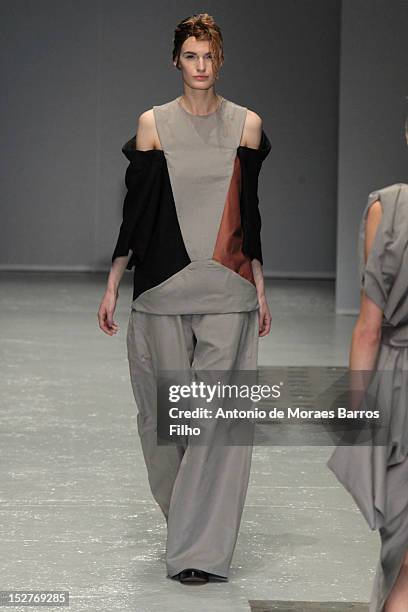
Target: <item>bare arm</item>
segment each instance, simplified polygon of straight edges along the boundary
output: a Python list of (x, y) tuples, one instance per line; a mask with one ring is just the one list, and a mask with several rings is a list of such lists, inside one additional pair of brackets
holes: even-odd
[(119, 285), (132, 252), (131, 250), (128, 255), (116, 257), (113, 262), (108, 277), (106, 289), (98, 310), (98, 320), (100, 329), (108, 335), (113, 336), (119, 331), (119, 327), (117, 323), (113, 318), (119, 294)]
[[(351, 394), (351, 409), (358, 409), (371, 378), (371, 372), (375, 366), (381, 338), (381, 331), (383, 312), (362, 290), (361, 295), (360, 312), (353, 331), (349, 357), (350, 388)], [(381, 217), (382, 211), (380, 202), (376, 201), (370, 208), (367, 218), (365, 240), (365, 260), (367, 260)]]
[(129, 255), (125, 256), (116, 257), (112, 264), (109, 274), (107, 282), (107, 286), (106, 290), (113, 294), (118, 295), (119, 286), (127, 265), (132, 254), (132, 250), (130, 250)]
[(257, 291), (257, 295), (259, 304), (259, 335), (260, 337), (268, 335), (271, 328), (272, 316), (267, 301), (265, 293), (264, 279), (262, 267), (261, 263), (256, 259), (252, 259), (252, 268)]
[[(362, 290), (361, 297), (360, 312), (353, 331), (349, 361), (350, 370), (372, 370), (375, 364), (381, 339), (381, 328), (383, 316), (383, 312)], [(365, 260), (367, 260), (379, 223), (381, 219), (382, 211), (380, 202), (377, 201), (371, 205), (368, 213), (366, 226), (365, 245)]]
[(262, 118), (255, 112), (248, 109), (247, 108), (247, 112), (243, 130), (240, 145), (256, 149), (260, 146), (262, 134), (263, 124)]
[(143, 151), (154, 149), (161, 149), (161, 145), (155, 123), (153, 108), (141, 114), (138, 120), (136, 135), (136, 149)]

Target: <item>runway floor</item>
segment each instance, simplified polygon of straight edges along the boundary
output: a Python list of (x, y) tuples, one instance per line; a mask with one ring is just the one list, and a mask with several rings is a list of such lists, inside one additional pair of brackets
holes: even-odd
[[(364, 610), (356, 605), (345, 607), (346, 602), (368, 602), (379, 546), (378, 534), (371, 532), (348, 495), (324, 464), (333, 450), (327, 446), (254, 446), (251, 477), (229, 581), (190, 588), (166, 577), (164, 556), (166, 525), (151, 496), (136, 427), (136, 410), (129, 378), (125, 340), (131, 293), (131, 274), (122, 282), (116, 318), (121, 331), (111, 338), (98, 329), (97, 314), (107, 275), (84, 273), (4, 273), (0, 274), (1, 350), (0, 482), (1, 576), (0, 590), (69, 590), (71, 612), (152, 611), (199, 612), (236, 612), (267, 609), (270, 601), (299, 602), (338, 602), (343, 605), (329, 610)], [(346, 366), (354, 317), (334, 315), (334, 287), (331, 281), (299, 281), (267, 280), (267, 291), (273, 318), (271, 335), (260, 340), (259, 366)], [(322, 611), (323, 607), (289, 603), (282, 610)]]

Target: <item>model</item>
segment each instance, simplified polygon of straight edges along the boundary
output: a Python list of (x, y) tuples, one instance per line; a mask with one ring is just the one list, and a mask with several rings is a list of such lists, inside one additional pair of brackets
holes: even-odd
[(204, 445), (185, 444), (161, 445), (157, 444), (157, 371), (162, 370), (257, 370), (258, 337), (270, 333), (271, 315), (265, 298), (257, 187), (261, 166), (271, 147), (260, 118), (256, 113), (217, 94), (214, 87), (223, 59), (223, 37), (213, 18), (207, 14), (198, 14), (183, 20), (175, 29), (173, 62), (183, 78), (183, 95), (140, 114), (136, 133), (121, 149), (130, 162), (126, 172), (127, 192), (123, 208), (123, 219), (114, 253), (106, 291), (98, 313), (100, 327), (106, 334), (116, 334), (119, 326), (113, 319), (120, 280), (125, 269), (134, 269), (134, 288), (127, 334), (127, 347), (131, 381), (138, 410), (137, 423), (152, 493), (167, 521), (166, 563), (168, 576), (184, 583), (206, 583), (210, 579), (228, 580), (229, 568), (235, 546), (249, 479), (252, 445), (229, 446), (212, 443), (211, 439)]
[(367, 439), (361, 444), (337, 446), (327, 465), (352, 496), (372, 530), (378, 529), (381, 540), (381, 550), (371, 594), (369, 612), (408, 612), (408, 184), (395, 184), (370, 193), (363, 215), (360, 230), (360, 255), (361, 299), (360, 312), (353, 332), (350, 354), (350, 370), (353, 389), (358, 389), (359, 379), (362, 398), (370, 396), (370, 403), (380, 409), (383, 423), (387, 426), (377, 439), (373, 436), (369, 444)]

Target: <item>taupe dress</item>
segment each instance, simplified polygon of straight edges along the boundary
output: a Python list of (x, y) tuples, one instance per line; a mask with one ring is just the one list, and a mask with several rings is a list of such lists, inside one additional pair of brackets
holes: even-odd
[[(382, 409), (386, 411), (387, 435), (381, 439), (381, 444), (370, 443), (338, 446), (326, 464), (353, 497), (372, 531), (378, 529), (381, 539), (381, 550), (370, 600), (369, 612), (382, 612), (386, 600), (399, 573), (402, 561), (408, 549), (408, 185), (399, 183), (375, 191), (370, 194), (361, 222), (359, 237), (360, 276), (361, 286), (367, 295), (384, 313), (381, 342), (373, 378), (375, 387), (371, 386)], [(382, 217), (366, 262), (364, 256), (364, 241), (367, 216), (370, 206), (377, 200), (381, 201)]]

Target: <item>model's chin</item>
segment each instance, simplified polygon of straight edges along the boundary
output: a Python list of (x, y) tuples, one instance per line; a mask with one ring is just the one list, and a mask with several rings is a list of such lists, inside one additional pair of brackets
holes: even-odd
[(193, 88), (202, 89), (206, 89), (210, 88), (213, 84), (214, 82), (208, 78), (204, 80), (201, 80), (193, 78), (191, 81), (190, 86)]

